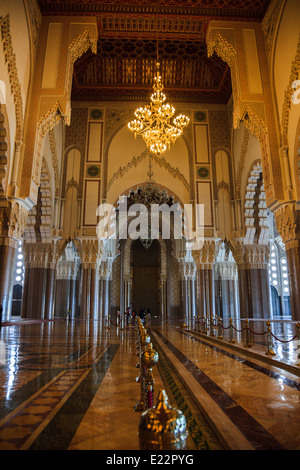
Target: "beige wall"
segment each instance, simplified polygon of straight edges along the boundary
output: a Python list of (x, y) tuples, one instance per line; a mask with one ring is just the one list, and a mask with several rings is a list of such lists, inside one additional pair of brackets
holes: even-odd
[[(290, 90), (291, 80), (293, 72), (293, 68), (292, 64), (296, 57), (297, 49), (300, 39), (300, 6), (298, 0), (286, 0), (282, 13), (275, 42), (273, 56), (274, 66), (272, 71), (273, 75), (276, 102), (279, 121), (281, 126), (283, 125), (282, 117), (285, 105), (284, 101), (285, 93)], [(296, 184), (295, 153), (295, 138), (298, 122), (300, 115), (300, 104), (296, 105), (290, 102), (288, 133), (289, 152), (292, 183), (294, 189)], [(294, 65), (299, 70), (299, 56), (298, 63)], [(298, 79), (300, 78), (298, 71)]]
[[(144, 183), (149, 178), (147, 174), (149, 169), (149, 156), (143, 159), (135, 165), (135, 161), (134, 157), (139, 157), (145, 152), (146, 148), (143, 139), (138, 135), (136, 140), (125, 124), (117, 133), (114, 137), (109, 147), (107, 167), (108, 168), (107, 179), (108, 184), (113, 176), (117, 173), (120, 168), (125, 168), (124, 175), (119, 175), (109, 190), (107, 201), (109, 203), (114, 203), (123, 192), (132, 187), (140, 183)], [(178, 177), (173, 175), (172, 170), (183, 176), (189, 185), (190, 182), (189, 173), (190, 171), (188, 151), (183, 138), (179, 138), (171, 149), (166, 151), (163, 157), (168, 166), (164, 164), (161, 165), (154, 160), (152, 166), (153, 176), (152, 178), (156, 183), (165, 187), (178, 196), (182, 203), (190, 203), (189, 191)]]

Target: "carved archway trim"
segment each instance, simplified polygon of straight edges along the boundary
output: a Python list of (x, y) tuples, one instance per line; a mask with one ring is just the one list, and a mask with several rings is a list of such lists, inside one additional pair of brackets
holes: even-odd
[(300, 77), (300, 34), (297, 46), (296, 53), (291, 65), (291, 70), (289, 78), (289, 81), (284, 93), (284, 98), (282, 106), (281, 121), (281, 147), (288, 147), (288, 135), (289, 117), (291, 106), (291, 101), (292, 95), (295, 90), (292, 87), (292, 83)]

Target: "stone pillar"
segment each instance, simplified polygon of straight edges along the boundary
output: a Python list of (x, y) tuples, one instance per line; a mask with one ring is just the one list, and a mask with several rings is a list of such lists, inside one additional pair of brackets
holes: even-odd
[(16, 254), (16, 250), (18, 242), (13, 239), (1, 237), (0, 242), (0, 302), (3, 308), (2, 321), (6, 321), (10, 319), (11, 306), (12, 292), (13, 270), (15, 259)]
[(99, 252), (98, 239), (94, 238), (86, 239), (87, 238), (78, 239), (75, 240), (77, 248), (81, 261), (81, 289), (80, 312), (80, 317), (83, 319), (97, 319), (99, 314), (99, 286), (97, 269), (98, 271), (98, 256)]
[(98, 320), (99, 315), (98, 302), (99, 285), (98, 281), (97, 264), (93, 264), (90, 268), (90, 318), (93, 320)]
[(216, 266), (215, 274), (216, 278), (215, 282), (216, 290), (216, 314), (228, 322), (230, 318), (234, 319), (238, 317), (237, 304), (237, 292), (238, 284), (237, 282), (238, 278), (237, 269), (235, 263), (231, 262), (218, 262)]
[(90, 273), (88, 263), (83, 263), (81, 266), (81, 294), (80, 315), (81, 319), (85, 319), (89, 317), (90, 290), (89, 287), (90, 277)]
[(124, 306), (126, 311), (129, 306), (130, 308), (130, 301), (131, 303), (130, 294), (130, 274), (124, 273), (123, 280), (124, 278)]
[(56, 277), (54, 248), (54, 244), (46, 243), (29, 243), (24, 240), (24, 247), (25, 277), (24, 281), (21, 316), (24, 318), (51, 319), (53, 315), (53, 305), (55, 294), (55, 283)]
[(45, 297), (44, 318), (47, 319), (52, 319), (54, 315), (54, 307), (55, 293), (56, 275), (56, 271), (55, 267), (51, 267), (46, 269), (46, 278)]
[(296, 246), (289, 246), (293, 244), (286, 244), (286, 252), (289, 274), (290, 301), (293, 320), (300, 321), (300, 307), (299, 309), (300, 301), (300, 243), (298, 240)]
[(211, 316), (215, 317), (216, 312), (215, 307), (215, 282), (214, 269), (217, 250), (220, 240), (210, 239), (205, 240), (201, 249), (193, 251), (193, 257), (195, 261), (198, 273), (199, 289), (199, 316), (210, 318)]
[(99, 315), (99, 319), (102, 320), (103, 318), (103, 287), (103, 282), (104, 282), (102, 277), (100, 277), (99, 282)]
[(199, 266), (199, 268), (197, 272), (198, 280), (198, 285), (199, 299), (197, 316), (199, 316), (199, 318), (205, 318), (206, 307), (205, 284), (205, 270), (201, 267), (203, 266)]
[(207, 301), (208, 312), (207, 312), (209, 317), (214, 317), (215, 315), (215, 286), (214, 273), (214, 269), (211, 265), (210, 267), (206, 268), (207, 284), (207, 293), (208, 303)]
[[(257, 244), (247, 245), (240, 241), (234, 244), (235, 248), (233, 253), (236, 261), (238, 272), (239, 291), (240, 313), (240, 318), (256, 319), (269, 319), (271, 316), (271, 304), (268, 267), (269, 257), (269, 245), (259, 245)], [(259, 333), (266, 328), (263, 322), (253, 323), (249, 326)]]
[(188, 252), (185, 258), (181, 258), (179, 264), (181, 280), (182, 288), (182, 299), (183, 303), (182, 308), (182, 312), (184, 320), (187, 325), (191, 326), (192, 318), (195, 311), (195, 290), (193, 284), (195, 278), (196, 268), (195, 263), (193, 259)]
[(295, 321), (300, 321), (300, 310), (299, 306), (300, 292), (300, 210), (296, 210), (296, 206), (293, 204), (286, 204), (285, 206), (281, 207), (274, 213), (276, 221), (276, 225), (279, 233), (285, 246), (289, 273), (289, 281), (290, 299), (292, 319)]
[(167, 316), (167, 277), (162, 275), (161, 276), (160, 280), (161, 282), (161, 317), (162, 321), (165, 321)]
[[(0, 179), (0, 303), (3, 307), (2, 320), (6, 321), (10, 319), (11, 311), (12, 289), (15, 259), (18, 244), (24, 230), (29, 209), (25, 204), (25, 202), (18, 199), (11, 198), (9, 202), (2, 195), (1, 177)], [(3, 147), (7, 144), (2, 144), (0, 151), (0, 158), (3, 162), (6, 158), (6, 148)], [(0, 167), (0, 173), (2, 171)]]

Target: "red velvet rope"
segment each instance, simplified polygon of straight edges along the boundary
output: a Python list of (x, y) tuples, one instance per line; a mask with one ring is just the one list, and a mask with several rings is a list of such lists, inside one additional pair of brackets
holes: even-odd
[[(235, 331), (240, 332), (240, 333), (248, 329), (248, 331), (254, 334), (254, 335), (258, 335), (262, 336), (268, 333), (268, 330), (261, 333), (256, 332), (248, 327), (247, 326), (243, 328), (240, 330), (236, 328), (232, 325), (227, 326), (229, 327), (225, 327), (221, 324), (216, 324), (215, 325), (213, 321), (211, 326), (211, 322), (209, 326), (211, 327), (212, 326), (214, 327), (221, 326), (223, 330), (224, 330), (228, 329), (232, 327)], [(278, 341), (282, 343), (288, 343), (294, 341), (298, 336), (296, 333), (293, 338), (290, 340), (282, 340), (278, 338), (271, 332), (270, 332), (273, 337)], [(200, 320), (199, 323), (205, 324), (205, 322)]]

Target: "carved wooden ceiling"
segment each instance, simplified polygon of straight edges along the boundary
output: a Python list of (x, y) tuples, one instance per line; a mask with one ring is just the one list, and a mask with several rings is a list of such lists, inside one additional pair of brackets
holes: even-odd
[(38, 0), (42, 15), (65, 15), (96, 16), (99, 35), (97, 56), (88, 51), (74, 64), (72, 100), (129, 101), (141, 101), (148, 100), (152, 91), (153, 78), (156, 70), (157, 48), (161, 68), (161, 72), (166, 94), (172, 101), (226, 103), (231, 95), (231, 84), (229, 67), (215, 55), (211, 58), (207, 57), (205, 38), (209, 21), (213, 19), (221, 19), (245, 21), (261, 21), (271, 0), (133, 0), (129, 1), (113, 0), (98, 1), (94, 0)]

